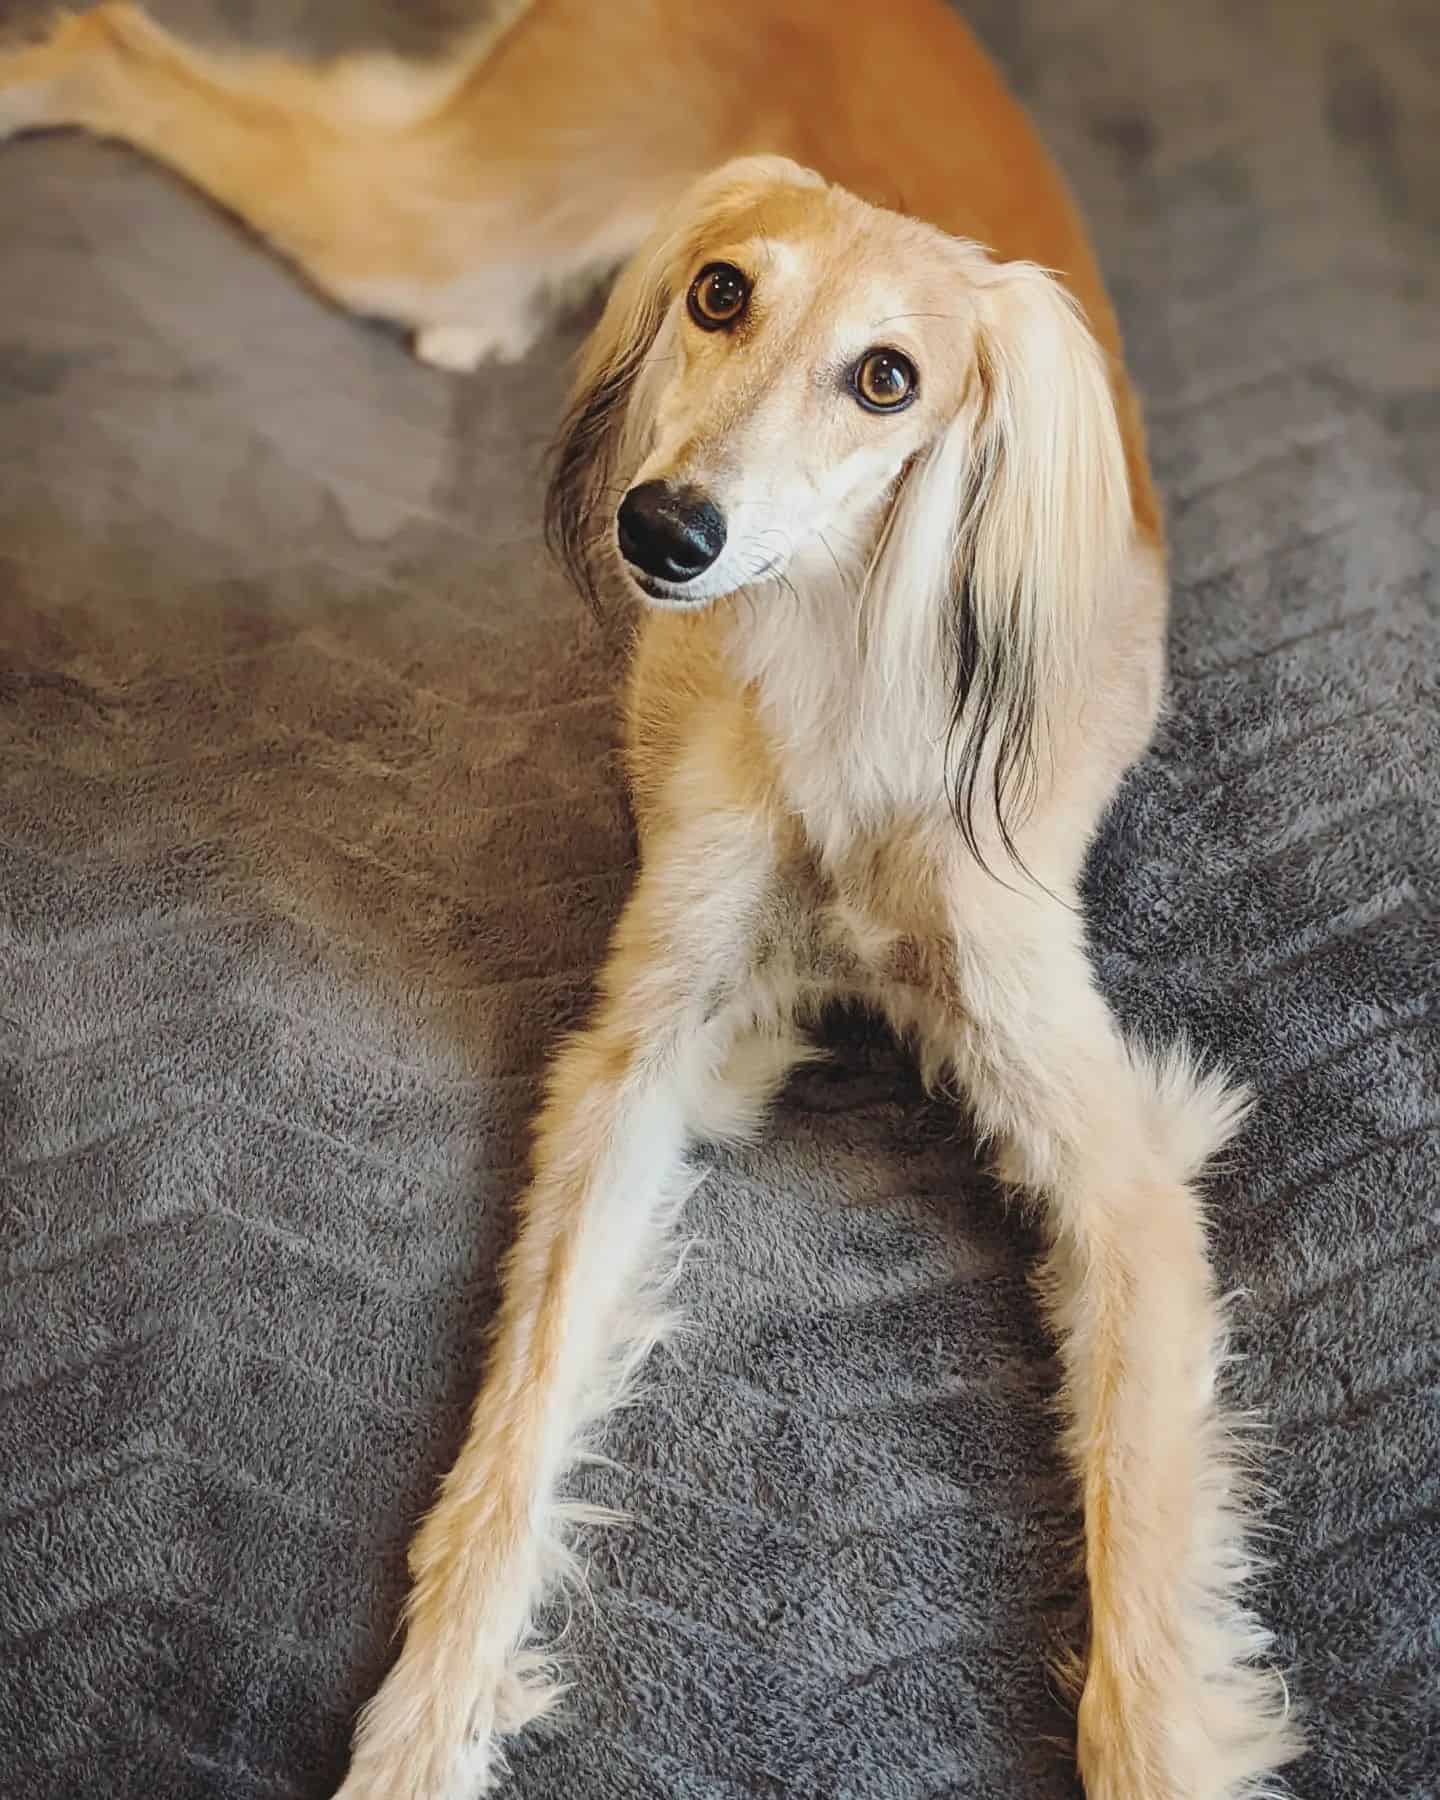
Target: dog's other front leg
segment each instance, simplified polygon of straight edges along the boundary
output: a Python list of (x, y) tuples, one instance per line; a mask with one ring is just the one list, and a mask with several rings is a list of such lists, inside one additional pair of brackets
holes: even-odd
[(489, 1366), (466, 1441), (411, 1549), (412, 1586), (403, 1652), (358, 1726), (344, 1800), (467, 1800), (486, 1789), (503, 1765), (497, 1741), (545, 1708), (554, 1693), (539, 1656), (525, 1648), (535, 1602), (566, 1556), (558, 1534), (568, 1519), (555, 1490), (584, 1430), (610, 1404), (655, 1335), (655, 1314), (643, 1295), (665, 1224), (688, 1188), (684, 1154), (688, 1135), (736, 1111), (715, 1088), (727, 1082), (737, 1035), (754, 1024), (741, 972), (748, 967), (748, 924), (769, 871), (762, 851), (731, 821), (647, 856), (646, 868), (617, 929), (595, 1018), (556, 1060), (536, 1134), (534, 1172), (508, 1262)]
[(970, 883), (944, 968), (927, 1050), (957, 1074), (984, 1133), (998, 1145), (1000, 1174), (1042, 1200), (1049, 1251), (1039, 1286), (1061, 1350), (1068, 1452), (1082, 1492), (1091, 1626), (1079, 1716), (1079, 1760), (1090, 1800), (1237, 1800), (1264, 1792), (1268, 1775), (1295, 1753), (1281, 1682), (1256, 1661), (1269, 1641), (1238, 1592), (1249, 1568), (1235, 1465), (1215, 1393), (1222, 1337), (1195, 1177), (1243, 1114), (1243, 1099), (1177, 1055), (1160, 1064), (1127, 1046), (1093, 980), (1077, 913), (1036, 890), (1024, 896)]

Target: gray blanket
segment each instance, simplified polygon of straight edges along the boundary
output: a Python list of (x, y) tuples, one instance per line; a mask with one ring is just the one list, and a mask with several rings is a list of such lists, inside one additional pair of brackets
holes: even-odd
[[(321, 1800), (342, 1771), (350, 1717), (387, 1666), (409, 1532), (462, 1433), (546, 1047), (580, 1014), (634, 856), (615, 764), (614, 658), (537, 545), (540, 463), (582, 321), (557, 330), (522, 367), (462, 381), (416, 367), (392, 333), (332, 313), (199, 199), (122, 151), (58, 137), (0, 151), (0, 1781), (6, 1800)], [(1427, 1), (984, 0), (975, 18), (1033, 107), (1092, 215), (1147, 398), (1175, 542), (1174, 715), (1096, 847), (1089, 889), (1103, 980), (1132, 1028), (1162, 1039), (1185, 1027), (1260, 1089), (1260, 1113), (1213, 1186), (1216, 1256), (1237, 1301), (1236, 1397), (1269, 1415), (1276, 1530), (1263, 1592), (1314, 1741), (1293, 1782), (1306, 1800), (1412, 1800), (1440, 1793), (1440, 1459), (1435, 888), (1440, 427), (1440, 38)], [(635, 1522), (593, 1543), (593, 1599), (568, 1625), (579, 1681), (560, 1729), (518, 1750), (516, 1800), (1064, 1800), (1070, 1727), (1041, 1665), (1076, 1628), (1070, 1509), (1046, 1412), (1056, 1373), (1025, 1282), (1030, 1242), (975, 1171), (961, 1129), (862, 1022), (837, 1020), (834, 1061), (797, 1081), (762, 1147), (713, 1157), (682, 1291), (697, 1330), (610, 1435), (618, 1466), (585, 1483)], [(374, 25), (357, 5), (225, 2), (209, 23), (332, 45)], [(406, 8), (412, 34), (446, 20)]]

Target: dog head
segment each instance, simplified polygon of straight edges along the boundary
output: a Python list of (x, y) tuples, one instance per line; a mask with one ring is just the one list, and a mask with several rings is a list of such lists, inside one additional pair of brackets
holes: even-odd
[(883, 614), (922, 655), (937, 629), (951, 668), (955, 717), (978, 710), (1009, 727), (1012, 775), (1031, 755), (1045, 696), (1068, 681), (1107, 582), (1115, 580), (1132, 531), (1124, 455), (1104, 360), (1073, 300), (1033, 264), (994, 262), (980, 246), (867, 204), (783, 158), (754, 158), (727, 165), (696, 184), (621, 276), (583, 358), (575, 397), (559, 443), (547, 514), (551, 540), (592, 601), (614, 576), (652, 607), (696, 608), (745, 590), (762, 605), (786, 605), (788, 588), (822, 586), (834, 602)]

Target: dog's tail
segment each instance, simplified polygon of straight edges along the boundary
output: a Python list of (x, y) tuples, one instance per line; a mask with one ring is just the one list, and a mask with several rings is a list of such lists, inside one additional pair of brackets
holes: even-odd
[(367, 259), (416, 268), (416, 247), (397, 241), (426, 149), (426, 123), (440, 116), (530, 7), (530, 0), (496, 0), (483, 24), (460, 39), (448, 54), (429, 62), (409, 62), (381, 52), (354, 54), (313, 66), (284, 54), (200, 49), (180, 42), (134, 5), (119, 2), (60, 17), (42, 41), (0, 53), (0, 138), (31, 130), (76, 126), (126, 143), (171, 167), (298, 262), (322, 288), (349, 304), (362, 304)]

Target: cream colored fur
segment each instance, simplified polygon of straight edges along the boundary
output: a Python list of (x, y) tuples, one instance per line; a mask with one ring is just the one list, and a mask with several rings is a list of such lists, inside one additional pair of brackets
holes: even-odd
[[(1160, 702), (1166, 579), (1158, 513), (1112, 313), (1064, 187), (973, 40), (935, 0), (616, 3), (540, 0), (425, 69), (367, 57), (315, 72), (284, 59), (189, 52), (129, 6), (105, 6), (0, 59), (0, 132), (78, 123), (159, 156), (230, 206), (342, 303), (391, 311), (415, 330), (420, 353), (450, 368), (526, 348), (546, 292), (634, 254), (584, 355), (551, 503), (554, 532), (585, 584), (645, 609), (627, 697), (629, 761), (644, 861), (602, 974), (596, 1014), (552, 1068), (486, 1375), (464, 1447), (413, 1544), (404, 1648), (358, 1727), (343, 1800), (469, 1800), (501, 1775), (504, 1738), (556, 1699), (558, 1678), (530, 1629), (546, 1584), (577, 1574), (563, 1479), (666, 1326), (667, 1235), (692, 1181), (685, 1154), (696, 1138), (754, 1130), (828, 996), (860, 998), (914, 1045), (929, 1081), (964, 1096), (1001, 1175), (1038, 1208), (1048, 1248), (1037, 1280), (1061, 1353), (1066, 1446), (1084, 1508), (1090, 1640), (1075, 1652), (1079, 1759), (1090, 1800), (1237, 1800), (1262, 1794), (1296, 1745), (1282, 1682), (1263, 1667), (1267, 1636), (1246, 1610), (1245, 1488), (1217, 1390), (1223, 1337), (1195, 1181), (1243, 1115), (1243, 1097), (1181, 1052), (1157, 1058), (1126, 1043), (1094, 982), (1078, 907), (1082, 859), (1117, 782), (1147, 742)], [(616, 548), (615, 506), (638, 480), (703, 488), (729, 527), (724, 551), (693, 581), (635, 589)], [(920, 374), (913, 405), (885, 417), (862, 411), (842, 374), (877, 343), (908, 356)], [(754, 283), (744, 330), (702, 333), (685, 310), (689, 283), (718, 258)], [(790, 65), (810, 47), (832, 80), (824, 108), (798, 103)], [(901, 168), (915, 218), (881, 207), (889, 167)]]

